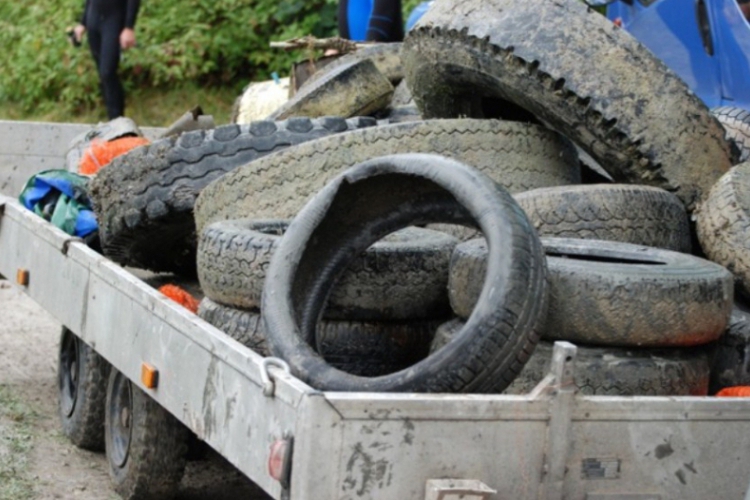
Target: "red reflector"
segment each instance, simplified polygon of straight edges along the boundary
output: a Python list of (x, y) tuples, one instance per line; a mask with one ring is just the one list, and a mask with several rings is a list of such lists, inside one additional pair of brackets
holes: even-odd
[(291, 469), (291, 455), (292, 445), (291, 438), (285, 439), (278, 439), (271, 445), (268, 462), (268, 471), (270, 476), (281, 483), (281, 486), (288, 489)]

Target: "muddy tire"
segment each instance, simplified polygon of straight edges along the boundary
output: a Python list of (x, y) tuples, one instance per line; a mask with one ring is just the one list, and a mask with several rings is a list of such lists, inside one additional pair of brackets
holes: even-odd
[[(322, 320), (316, 327), (317, 344), (316, 349), (331, 365), (345, 372), (362, 376), (376, 376), (388, 374), (407, 368), (425, 357), (439, 321), (417, 322), (367, 322)], [(199, 316), (231, 337), (263, 356), (270, 356), (260, 313), (256, 310), (245, 310), (224, 306), (206, 298), (200, 303)]]
[(711, 357), (711, 371), (709, 393), (714, 394), (726, 387), (750, 385), (750, 312), (746, 308), (735, 305), (733, 309), (727, 330), (715, 345)]
[(401, 43), (380, 43), (362, 47), (355, 51), (344, 55), (333, 61), (314, 73), (298, 87), (298, 91), (304, 91), (308, 86), (325, 77), (332, 71), (342, 66), (365, 60), (371, 60), (380, 73), (387, 78), (393, 86), (397, 86), (404, 79), (404, 72), (400, 56)]
[(739, 161), (744, 162), (750, 160), (750, 111), (742, 108), (730, 107), (721, 107), (712, 109), (712, 114), (720, 121), (725, 130), (726, 138), (735, 142), (740, 151), (740, 156)]
[(102, 169), (90, 183), (104, 254), (118, 263), (163, 272), (195, 274), (195, 256), (196, 238), (193, 208), (196, 197), (205, 186), (234, 168), (293, 145), (325, 136), (376, 124), (375, 120), (368, 118), (344, 119), (329, 117), (315, 120), (297, 118), (278, 123), (267, 121), (254, 122), (249, 125), (227, 125), (211, 131), (198, 131), (186, 133), (177, 138), (163, 139), (119, 157)]
[(537, 119), (557, 130), (583, 148), (619, 182), (653, 185), (675, 193), (690, 209), (731, 166), (738, 152), (724, 137), (724, 131), (705, 106), (673, 72), (633, 37), (579, 0), (552, 1), (548, 0), (470, 0), (461, 2), (436, 3), (422, 18), (403, 43), (402, 56), (408, 83), (416, 102), (426, 118), (477, 117), (500, 117), (508, 119)]
[(61, 335), (58, 363), (58, 407), (63, 434), (77, 447), (93, 451), (104, 451), (104, 426), (106, 393), (110, 364), (68, 329), (63, 327)]
[(296, 116), (317, 117), (330, 115), (346, 117), (370, 115), (387, 107), (391, 100), (394, 88), (388, 80), (377, 68), (371, 60), (367, 59), (337, 66), (322, 77), (304, 86), (289, 100), (268, 116), (268, 120), (282, 120)]
[(684, 206), (676, 196), (663, 190), (646, 186), (614, 185), (581, 185), (538, 189), (514, 195), (515, 199), (524, 210), (541, 237), (554, 237), (607, 240), (650, 246), (687, 253), (691, 252), (691, 237), (688, 217)]
[(700, 205), (695, 216), (698, 239), (703, 250), (708, 258), (728, 268), (734, 275), (739, 290), (746, 296), (750, 296), (750, 161), (735, 167), (722, 177), (711, 191), (705, 202)]
[(234, 219), (240, 214), (244, 217), (259, 219), (294, 217), (308, 199), (320, 190), (333, 178), (351, 166), (378, 156), (384, 151), (395, 153), (432, 153), (449, 157), (475, 167), (512, 192), (519, 192), (536, 188), (580, 182), (580, 172), (573, 146), (558, 134), (539, 126), (490, 120), (431, 120), (375, 127), (321, 140), (291, 148), (287, 151), (255, 161), (238, 169), (208, 186), (196, 202), (196, 222), (199, 231), (209, 223), (219, 220)]
[[(606, 346), (643, 346), (658, 347), (699, 345), (714, 341), (724, 333), (731, 311), (733, 296), (731, 275), (723, 268), (711, 262), (690, 255), (653, 248), (613, 242), (556, 238), (543, 238), (547, 262), (550, 291), (548, 316), (541, 330), (543, 338)], [(484, 240), (476, 239), (457, 246), (452, 257), (449, 290), (452, 308), (459, 317), (468, 317), (474, 309), (486, 268), (483, 263), (486, 247)]]
[(186, 464), (187, 443), (189, 432), (186, 427), (117, 370), (111, 369), (107, 392), (105, 428), (106, 453), (109, 465), (109, 472), (115, 491), (125, 500), (163, 500), (172, 498), (178, 489)]
[[(522, 211), (507, 192), (475, 169), (449, 159), (433, 155), (407, 154), (377, 158), (358, 165), (336, 177), (304, 207), (293, 221), (272, 258), (263, 293), (263, 316), (272, 352), (289, 363), (293, 373), (313, 386), (323, 390), (356, 391), (475, 392), (502, 390), (519, 372), (538, 339), (534, 329), (546, 312), (546, 286), (544, 261), (539, 240)], [(384, 235), (411, 224), (431, 222), (478, 224), (490, 242), (491, 249), (486, 282), (478, 308), (449, 348), (444, 349), (405, 370), (381, 377), (358, 377), (336, 370), (315, 352), (315, 326), (329, 291), (353, 257)]]
[[(709, 375), (708, 354), (702, 349), (643, 349), (601, 348), (578, 345), (574, 369), (574, 382), (577, 389), (583, 394), (630, 396), (644, 395), (655, 396), (686, 395), (700, 396), (707, 394)], [(541, 340), (520, 374), (503, 393), (508, 394), (528, 394), (549, 372), (552, 357), (553, 343)], [(463, 321), (455, 319), (439, 326), (429, 351), (434, 352), (448, 343), (463, 325)]]
[[(327, 319), (338, 319), (372, 321), (383, 320), (409, 320), (447, 317), (450, 311), (447, 293), (448, 269), (451, 253), (458, 241), (444, 233), (418, 228), (406, 228), (377, 243), (356, 259), (331, 292), (324, 315)], [(203, 231), (198, 246), (198, 275), (204, 295), (222, 304), (245, 309), (259, 309), (267, 267), (289, 221), (275, 220), (258, 221), (246, 219), (214, 222)]]

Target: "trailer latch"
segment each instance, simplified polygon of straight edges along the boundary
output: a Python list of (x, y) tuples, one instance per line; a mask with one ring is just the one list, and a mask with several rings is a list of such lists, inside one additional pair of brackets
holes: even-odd
[(284, 360), (273, 357), (267, 357), (262, 360), (260, 373), (263, 386), (263, 394), (268, 397), (273, 397), (275, 392), (275, 383), (270, 373), (269, 368), (272, 366), (282, 369), (285, 373), (289, 374), (291, 373), (289, 365)]

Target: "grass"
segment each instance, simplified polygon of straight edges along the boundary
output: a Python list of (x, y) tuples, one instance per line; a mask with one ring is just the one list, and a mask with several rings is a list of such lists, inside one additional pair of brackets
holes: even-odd
[[(160, 127), (167, 126), (196, 105), (200, 105), (205, 113), (213, 115), (217, 125), (229, 123), (233, 104), (241, 92), (241, 84), (237, 88), (229, 87), (204, 87), (192, 83), (173, 88), (143, 88), (127, 93), (125, 114), (141, 126), (149, 126)], [(14, 120), (56, 122), (95, 123), (107, 120), (103, 102), (97, 108), (83, 109), (74, 114), (63, 110), (54, 110), (46, 112), (26, 111), (12, 103), (0, 102), (0, 119)]]
[(0, 500), (24, 500), (33, 498), (33, 481), (27, 474), (28, 454), (34, 445), (31, 430), (37, 415), (16, 398), (7, 386), (0, 385)]

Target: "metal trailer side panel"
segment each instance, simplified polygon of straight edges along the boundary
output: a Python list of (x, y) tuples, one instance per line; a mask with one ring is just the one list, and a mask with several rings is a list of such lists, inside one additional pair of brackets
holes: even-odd
[[(267, 469), (270, 443), (286, 434), (297, 434), (297, 421), (304, 422), (310, 419), (299, 409), (308, 407), (302, 402), (318, 393), (281, 370), (274, 370), (274, 397), (263, 396), (261, 369), (262, 358), (162, 295), (119, 267), (9, 199), (0, 196), (0, 273), (14, 279), (17, 269), (29, 270), (29, 280), (24, 292), (77, 334), (120, 371), (205, 440), (246, 475), (277, 499), (282, 495), (280, 484), (269, 476)], [(141, 382), (141, 366), (145, 361), (159, 370), (158, 388), (146, 390)]]
[[(90, 130), (94, 126), (87, 124), (59, 123), (0, 120), (0, 195), (17, 196), (30, 176), (42, 170), (65, 168), (65, 155), (72, 140), (79, 135)], [(144, 127), (140, 129), (146, 138), (154, 139), (166, 129), (162, 128)]]

